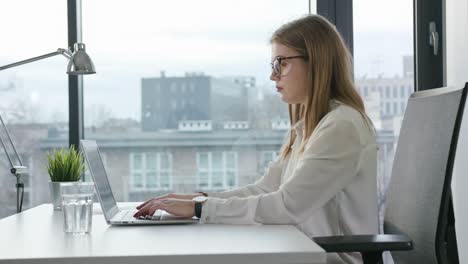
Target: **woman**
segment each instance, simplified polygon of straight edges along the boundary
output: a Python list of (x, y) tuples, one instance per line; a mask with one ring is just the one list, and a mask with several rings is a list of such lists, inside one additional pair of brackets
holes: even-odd
[[(282, 100), (289, 105), (291, 127), (288, 138), (282, 147), (280, 157), (271, 163), (265, 175), (255, 183), (237, 189), (219, 193), (203, 193), (207, 198), (202, 205), (200, 219), (202, 223), (247, 224), (294, 224), (309, 237), (334, 235), (373, 234), (378, 233), (376, 166), (377, 148), (374, 128), (365, 113), (363, 102), (353, 86), (351, 57), (341, 37), (332, 24), (321, 16), (310, 15), (284, 25), (275, 32), (271, 38), (272, 50), (272, 72), (270, 77), (276, 84), (276, 88)], [(195, 214), (193, 198), (202, 194), (171, 194), (149, 200), (137, 207), (138, 211), (135, 216), (152, 215), (158, 208), (177, 215), (191, 217)], [(359, 254), (328, 254), (328, 263), (361, 263)]]

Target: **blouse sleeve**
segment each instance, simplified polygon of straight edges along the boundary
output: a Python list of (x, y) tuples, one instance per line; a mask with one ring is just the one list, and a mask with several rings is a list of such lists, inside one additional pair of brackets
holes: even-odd
[(203, 206), (201, 223), (254, 224), (264, 223), (269, 224), (297, 224), (302, 222), (336, 195), (341, 190), (351, 183), (357, 174), (358, 163), (361, 150), (360, 140), (357, 129), (349, 120), (327, 120), (309, 141), (304, 152), (297, 162), (293, 175), (275, 191), (256, 196), (244, 197), (232, 197), (227, 199), (217, 198), (209, 198)]
[(254, 183), (235, 189), (223, 192), (213, 193), (208, 193), (208, 197), (220, 198), (241, 197), (245, 197), (252, 196), (269, 193), (278, 190), (281, 181), (282, 167), (283, 162), (279, 159), (277, 159), (270, 163), (268, 168), (265, 174), (258, 180)]

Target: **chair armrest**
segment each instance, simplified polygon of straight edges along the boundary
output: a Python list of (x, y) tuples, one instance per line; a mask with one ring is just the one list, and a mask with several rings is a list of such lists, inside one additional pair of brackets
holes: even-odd
[(388, 251), (411, 250), (413, 249), (413, 242), (407, 235), (400, 235), (380, 234), (378, 235), (362, 235), (340, 236), (314, 237), (313, 240), (327, 252), (379, 252)]

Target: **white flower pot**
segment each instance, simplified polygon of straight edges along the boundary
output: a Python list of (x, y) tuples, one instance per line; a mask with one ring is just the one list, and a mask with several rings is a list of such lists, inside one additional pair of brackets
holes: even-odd
[(62, 204), (61, 187), (61, 183), (65, 183), (63, 182), (55, 182), (49, 181), (49, 188), (51, 201), (54, 210), (62, 210)]

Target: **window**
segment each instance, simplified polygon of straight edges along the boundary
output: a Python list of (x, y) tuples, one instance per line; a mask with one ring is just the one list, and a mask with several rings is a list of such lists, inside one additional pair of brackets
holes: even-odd
[(171, 102), (171, 108), (172, 110), (176, 110), (177, 108), (177, 103), (176, 99), (172, 99)]
[(171, 189), (171, 178), (172, 162), (172, 158), (170, 154), (168, 153), (159, 153), (159, 164), (158, 162), (159, 168), (159, 186), (164, 189)]
[(219, 190), (236, 187), (238, 182), (237, 153), (235, 152), (198, 152), (197, 155), (198, 179), (197, 184), (199, 189), (206, 190)]
[[(294, 0), (288, 1), (286, 10), (282, 2), (240, 0), (231, 2), (209, 0), (193, 1), (184, 0), (164, 1), (141, 0), (136, 5), (108, 0), (82, 2), (83, 40), (99, 74), (86, 76), (84, 97), (85, 139), (97, 139), (99, 145), (108, 156), (108, 167), (113, 169), (109, 181), (117, 189), (117, 201), (133, 201), (163, 194), (163, 190), (174, 192), (191, 192), (201, 189), (218, 191), (256, 181), (256, 174), (262, 162), (260, 153), (280, 147), (286, 131), (273, 128), (272, 122), (275, 118), (288, 119), (287, 106), (278, 98), (273, 82), (269, 79), (271, 50), (268, 41), (272, 32), (284, 23), (308, 13), (309, 0)], [(163, 167), (165, 156), (156, 153), (162, 149), (171, 155), (166, 157), (178, 163), (173, 169)], [(238, 130), (224, 129), (224, 122), (239, 122)], [(125, 186), (144, 191), (144, 195), (132, 195), (132, 189)], [(257, 147), (253, 149), (244, 140), (254, 143)], [(116, 39), (120, 39), (120, 45), (110, 45)], [(103, 138), (107, 139), (104, 145), (99, 142)], [(97, 106), (92, 116), (92, 105)], [(106, 19), (102, 19), (102, 13), (106, 13)], [(261, 138), (252, 136), (260, 133)], [(242, 161), (242, 169), (237, 168)]]
[(210, 184), (210, 168), (211, 166), (210, 161), (210, 157), (211, 157), (210, 153), (198, 153), (197, 168), (198, 166), (198, 186), (203, 189), (208, 187)]
[(191, 93), (195, 93), (195, 84), (194, 83), (190, 83), (189, 85), (190, 91)]
[(367, 97), (369, 96), (368, 89), (368, 88), (366, 85), (364, 88), (364, 96)]
[(219, 155), (222, 153), (215, 153), (215, 155), (211, 155), (212, 167), (210, 171), (211, 171), (211, 187), (216, 189), (220, 189), (223, 188), (224, 182), (224, 166), (223, 155)]
[(131, 162), (132, 187), (135, 188), (143, 188), (144, 184), (143, 183), (143, 155), (141, 154), (133, 154), (133, 157), (131, 157), (132, 163)]
[(139, 190), (143, 191), (152, 190), (167, 190), (172, 188), (170, 175), (172, 171), (172, 157), (170, 153), (158, 152), (148, 152), (142, 153), (132, 152), (130, 155), (130, 188), (133, 190)]
[(260, 173), (265, 173), (267, 168), (270, 163), (271, 162), (276, 159), (277, 155), (277, 152), (275, 151), (266, 151), (262, 152), (261, 162)]
[(177, 91), (177, 86), (175, 82), (172, 82), (170, 86), (170, 89), (171, 93), (175, 94)]
[(237, 186), (237, 153), (233, 152), (226, 152), (224, 153), (225, 157), (225, 171), (226, 169), (225, 176), (225, 185), (229, 188), (231, 188)]
[[(385, 96), (369, 98), (368, 105), (380, 105), (380, 110), (369, 108), (376, 113), (369, 113), (375, 124), (383, 124), (376, 127), (379, 145), (378, 158), (378, 173), (379, 209), (380, 217), (383, 217), (383, 210), (385, 202), (385, 193), (389, 182), (395, 147), (398, 140), (396, 130), (401, 126), (396, 122), (400, 122), (401, 118), (397, 117), (398, 113), (404, 114), (405, 103), (401, 103), (412, 93), (413, 75), (413, 1), (388, 1), (354, 0), (353, 5), (354, 49), (355, 79), (357, 83), (364, 82), (371, 82), (378, 86), (386, 87)], [(389, 85), (393, 87), (393, 99), (390, 99)], [(397, 93), (396, 83), (400, 88), (400, 97)], [(399, 14), (399, 19), (395, 19), (393, 14)]]
[[(0, 113), (5, 122), (24, 165), (28, 167), (29, 175), (24, 179), (25, 187), (25, 192), (22, 209), (25, 210), (43, 203), (49, 202), (48, 175), (45, 165), (46, 154), (53, 148), (68, 147), (68, 77), (66, 73), (67, 62), (62, 56), (54, 56), (49, 58), (0, 71)], [(4, 51), (0, 57), (0, 66), (2, 66), (55, 51), (59, 48), (66, 48), (67, 30), (67, 1), (31, 1), (19, 0), (2, 3), (0, 21), (1, 25), (13, 25), (1, 27), (0, 32), (3, 37), (0, 43), (0, 50)], [(10, 172), (10, 166), (7, 160), (2, 147), (0, 147), (0, 219), (16, 213), (16, 179)], [(6, 140), (5, 132), (1, 128), (0, 135)], [(55, 142), (52, 144), (43, 144), (46, 142)], [(11, 149), (10, 154), (15, 155)], [(19, 164), (14, 160), (15, 165)]]

